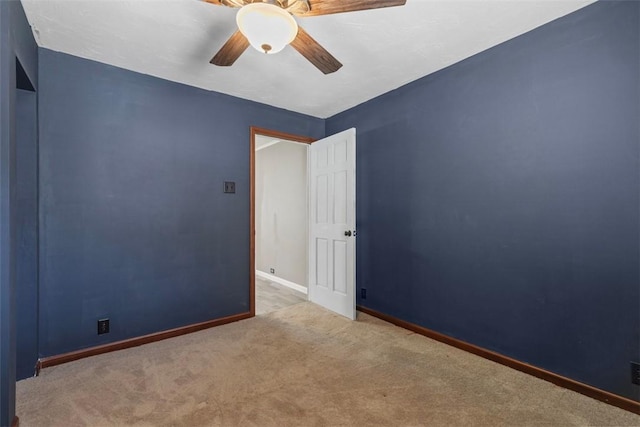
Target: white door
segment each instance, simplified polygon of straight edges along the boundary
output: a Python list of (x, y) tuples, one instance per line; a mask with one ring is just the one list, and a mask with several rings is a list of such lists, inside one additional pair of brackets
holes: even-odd
[(310, 202), (309, 251), (309, 299), (313, 302), (351, 319), (356, 319), (355, 298), (355, 174), (356, 132), (354, 128), (315, 142), (310, 146), (309, 155)]

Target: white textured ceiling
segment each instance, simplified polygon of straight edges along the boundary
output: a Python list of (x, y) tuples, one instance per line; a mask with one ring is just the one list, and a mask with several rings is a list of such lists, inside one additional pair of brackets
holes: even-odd
[(323, 118), (328, 117), (473, 55), (587, 5), (594, 0), (531, 1), (463, 0), (408, 0), (406, 6), (366, 11), (296, 19), (300, 24), (344, 65), (341, 70), (326, 76), (289, 46), (277, 54), (267, 56), (249, 48), (232, 67), (217, 67), (209, 64), (210, 59), (236, 29), (235, 18), (236, 9), (213, 5), (196, 0), (21, 0), (39, 46), (146, 74)]

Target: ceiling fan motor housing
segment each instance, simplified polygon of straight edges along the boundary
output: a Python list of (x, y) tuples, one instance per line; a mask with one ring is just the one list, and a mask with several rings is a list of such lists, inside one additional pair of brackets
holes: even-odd
[(298, 32), (298, 24), (290, 13), (278, 6), (263, 2), (249, 4), (242, 7), (238, 12), (236, 16), (237, 25), (242, 34), (247, 38), (252, 46), (259, 51), (270, 54), (279, 52), (295, 38)]

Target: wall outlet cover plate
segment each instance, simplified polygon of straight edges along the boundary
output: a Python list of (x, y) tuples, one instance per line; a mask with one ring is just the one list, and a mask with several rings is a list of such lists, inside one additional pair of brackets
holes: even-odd
[(97, 323), (97, 331), (98, 335), (109, 333), (110, 330), (109, 319), (107, 318), (103, 319), (99, 319)]
[(225, 181), (224, 184), (224, 193), (235, 193), (235, 182), (227, 181)]

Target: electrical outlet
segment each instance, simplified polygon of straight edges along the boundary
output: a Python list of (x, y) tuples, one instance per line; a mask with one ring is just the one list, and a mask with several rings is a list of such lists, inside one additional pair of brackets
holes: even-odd
[(97, 323), (97, 331), (98, 335), (109, 333), (110, 328), (109, 324), (109, 320), (110, 319), (107, 318), (103, 319), (99, 319)]
[(235, 193), (235, 182), (231, 182), (225, 181), (224, 184), (224, 193)]
[(631, 368), (631, 381), (633, 384), (640, 385), (640, 363), (634, 362), (630, 362)]
[(275, 274), (275, 269), (274, 268), (270, 268), (270, 272), (271, 274)]
[(361, 299), (366, 299), (367, 292), (366, 288), (361, 288)]

